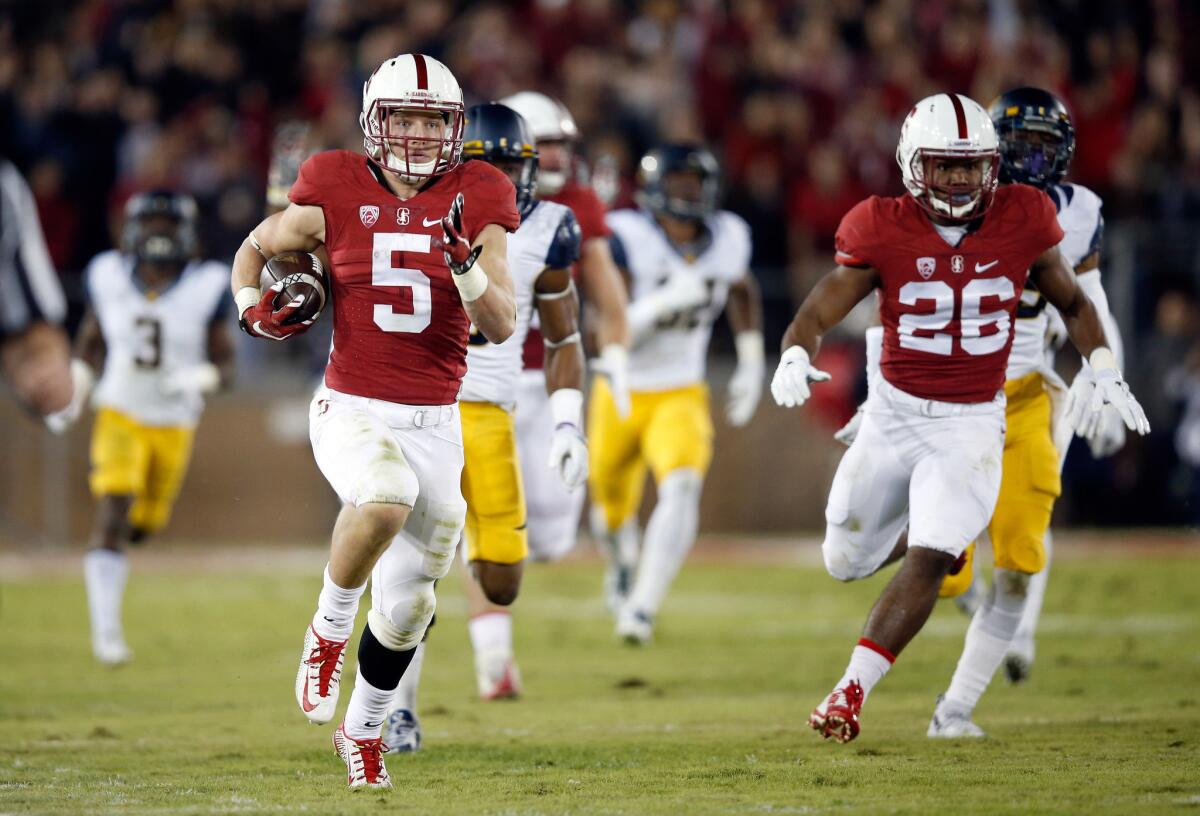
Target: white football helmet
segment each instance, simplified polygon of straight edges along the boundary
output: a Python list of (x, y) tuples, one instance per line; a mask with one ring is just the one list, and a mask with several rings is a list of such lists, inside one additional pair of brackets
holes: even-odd
[[(523, 91), (502, 99), (501, 103), (518, 112), (530, 127), (535, 143), (552, 142), (564, 142), (571, 146), (578, 138), (578, 129), (572, 116), (562, 103), (542, 93), (530, 91)], [(567, 168), (560, 169), (541, 166), (539, 170), (538, 187), (540, 193), (552, 195), (560, 191), (567, 181), (569, 174), (569, 163)]]
[[(969, 221), (982, 215), (991, 204), (998, 182), (999, 158), (997, 136), (992, 122), (984, 108), (970, 98), (956, 94), (942, 93), (923, 99), (914, 106), (904, 121), (896, 154), (906, 189), (925, 210), (933, 215), (957, 221)], [(934, 186), (930, 180), (931, 158), (977, 159), (982, 164), (982, 176), (979, 184), (944, 186)]]
[[(450, 70), (436, 59), (420, 54), (401, 54), (382, 63), (364, 84), (360, 125), (364, 133), (364, 147), (368, 157), (383, 168), (399, 174), (405, 182), (412, 183), (448, 172), (461, 163), (464, 120), (464, 103), (462, 90)], [(389, 112), (396, 109), (440, 112), (445, 122), (440, 148), (435, 158), (420, 162), (409, 162), (408, 137), (389, 133)], [(426, 142), (430, 140), (412, 138), (412, 142)]]

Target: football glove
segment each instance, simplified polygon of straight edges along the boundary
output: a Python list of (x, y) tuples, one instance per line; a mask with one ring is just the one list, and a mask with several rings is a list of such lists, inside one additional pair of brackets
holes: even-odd
[(452, 279), (458, 289), (462, 301), (472, 301), (481, 297), (488, 285), (488, 277), (482, 269), (475, 267), (475, 263), (483, 249), (482, 245), (472, 248), (470, 241), (463, 234), (462, 214), (465, 203), (464, 195), (460, 192), (455, 196), (448, 213), (442, 220), (444, 260), (453, 274)]
[(95, 375), (90, 365), (78, 358), (73, 358), (70, 363), (69, 371), (73, 386), (72, 395), (68, 405), (56, 412), (45, 415), (44, 420), (49, 430), (56, 434), (63, 434), (79, 417), (95, 382)]
[(559, 423), (555, 428), (551, 444), (548, 466), (557, 472), (564, 485), (569, 491), (573, 491), (585, 483), (588, 475), (588, 452), (586, 440), (577, 426), (571, 423)]
[(864, 404), (858, 406), (855, 413), (845, 425), (834, 433), (834, 439), (848, 447), (852, 445), (860, 429), (864, 413)]
[(729, 383), (726, 411), (727, 419), (733, 427), (744, 427), (753, 416), (760, 400), (765, 372), (765, 365), (761, 332), (754, 330), (746, 330), (738, 333), (735, 339), (738, 360), (736, 369)]
[(319, 316), (319, 312), (305, 319), (298, 309), (304, 302), (296, 299), (276, 309), (274, 300), (283, 290), (288, 281), (283, 279), (276, 282), (263, 293), (259, 301), (242, 312), (238, 323), (244, 332), (252, 336), (281, 341), (307, 330)]
[(1091, 371), (1075, 378), (1069, 390), (1066, 411), (1068, 420), (1078, 436), (1089, 438), (1096, 434), (1102, 420), (1103, 409), (1106, 405), (1114, 408), (1127, 428), (1143, 435), (1149, 432), (1150, 426), (1144, 411), (1129, 389), (1116, 365), (1112, 352), (1108, 348), (1101, 347), (1094, 350), (1090, 357)]
[(807, 351), (798, 344), (788, 348), (783, 354), (771, 384), (772, 394), (777, 404), (784, 407), (799, 407), (811, 397), (810, 383), (828, 381), (832, 375), (812, 366)]

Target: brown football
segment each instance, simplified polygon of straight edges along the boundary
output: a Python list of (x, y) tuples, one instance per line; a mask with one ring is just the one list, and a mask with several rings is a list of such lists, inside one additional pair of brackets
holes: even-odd
[(284, 321), (285, 325), (313, 321), (319, 316), (326, 303), (328, 287), (328, 277), (323, 265), (314, 254), (302, 252), (288, 252), (274, 256), (264, 265), (260, 278), (260, 288), (264, 293), (273, 286), (282, 285), (272, 304), (277, 310), (290, 304), (295, 307), (295, 312)]

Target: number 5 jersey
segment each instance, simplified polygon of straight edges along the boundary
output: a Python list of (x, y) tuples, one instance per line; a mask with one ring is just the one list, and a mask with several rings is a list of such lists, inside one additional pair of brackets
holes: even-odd
[(387, 188), (375, 167), (360, 153), (336, 150), (316, 154), (305, 161), (289, 195), (295, 204), (321, 207), (325, 221), (325, 244), (332, 266), (333, 346), (325, 374), (326, 386), (342, 393), (412, 405), (443, 405), (455, 402), (466, 367), (469, 321), (443, 256), (441, 219), (446, 215), (456, 194), (464, 194), (463, 221), (465, 237), (473, 243), (486, 226), (494, 223), (511, 233), (520, 225), (513, 184), (500, 170), (482, 161), (470, 160), (428, 182), (417, 194), (403, 201)]
[(910, 195), (888, 198), (872, 197), (856, 205), (843, 219), (836, 234), (837, 262), (845, 266), (870, 266), (878, 273), (884, 340), (880, 371), (888, 382), (913, 396), (946, 402), (979, 403), (991, 401), (1003, 385), (1012, 338), (1015, 313), (1033, 260), (1064, 239), (1053, 202), (1042, 192), (1028, 185), (1001, 185), (987, 214), (970, 228), (956, 247), (948, 244)]
[(136, 273), (132, 256), (111, 249), (94, 257), (84, 275), (90, 307), (98, 320), (106, 349), (104, 368), (92, 400), (96, 406), (112, 408), (148, 426), (195, 427), (203, 408), (203, 398), (196, 392), (168, 394), (164, 388), (165, 379), (173, 372), (203, 363), (207, 358), (207, 341), (211, 324), (226, 318), (231, 310), (228, 265), (213, 261), (191, 261), (171, 284), (159, 291), (147, 291)]

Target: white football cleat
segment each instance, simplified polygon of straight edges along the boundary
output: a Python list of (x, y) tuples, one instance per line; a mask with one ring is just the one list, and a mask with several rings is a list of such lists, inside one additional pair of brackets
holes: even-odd
[(383, 739), (385, 746), (385, 753), (398, 753), (415, 752), (421, 749), (421, 730), (419, 721), (414, 712), (406, 709), (396, 709), (390, 713), (384, 726)]
[(335, 750), (346, 764), (348, 785), (351, 789), (360, 787), (377, 788), (391, 788), (392, 784), (383, 761), (383, 753), (388, 749), (380, 738), (361, 740), (354, 739), (345, 733), (344, 722), (334, 731), (333, 740)]
[(347, 640), (335, 641), (321, 638), (310, 625), (306, 633), (295, 688), (297, 701), (304, 715), (314, 724), (324, 724), (330, 722), (335, 712), (340, 688), (340, 679)]
[(986, 737), (986, 733), (972, 721), (970, 711), (960, 706), (946, 701), (944, 695), (939, 695), (933, 716), (927, 731), (927, 736), (933, 738), (981, 738)]
[(522, 688), (519, 670), (512, 655), (505, 651), (492, 651), (477, 654), (475, 660), (478, 693), (481, 699), (487, 701), (506, 699), (514, 699), (520, 696)]
[(1005, 673), (1010, 683), (1018, 684), (1028, 681), (1030, 677), (1035, 654), (1035, 647), (1033, 639), (1018, 637), (1011, 642), (1003, 663)]
[(619, 614), (615, 630), (615, 635), (630, 645), (637, 646), (649, 645), (653, 639), (653, 618), (646, 613), (626, 607)]
[(94, 636), (92, 644), (93, 651), (96, 661), (109, 666), (120, 666), (133, 660), (133, 654), (120, 633), (107, 636)]

